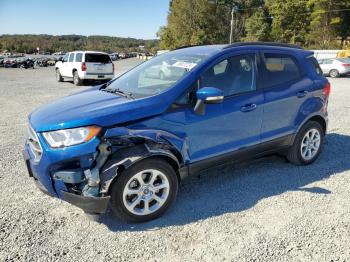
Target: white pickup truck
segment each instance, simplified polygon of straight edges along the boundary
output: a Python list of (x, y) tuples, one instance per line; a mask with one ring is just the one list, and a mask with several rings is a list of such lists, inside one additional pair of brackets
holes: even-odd
[(61, 83), (65, 78), (72, 79), (75, 85), (82, 85), (85, 80), (109, 80), (113, 78), (114, 74), (114, 65), (111, 60), (111, 59), (107, 53), (90, 51), (75, 51), (64, 54), (65, 55), (61, 60), (57, 62), (55, 66), (56, 70), (56, 80)]

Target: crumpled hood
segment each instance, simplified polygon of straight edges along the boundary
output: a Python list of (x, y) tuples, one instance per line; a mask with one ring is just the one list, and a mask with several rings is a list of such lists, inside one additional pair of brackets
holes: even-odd
[[(29, 120), (33, 128), (38, 132), (92, 125), (97, 125), (103, 127), (110, 126), (129, 121), (151, 116), (163, 112), (167, 106), (155, 101), (153, 97), (133, 100), (111, 93), (105, 92), (97, 89), (92, 89), (86, 91), (74, 94), (57, 100), (41, 107), (36, 110), (29, 116)], [(163, 101), (158, 98), (157, 100)]]

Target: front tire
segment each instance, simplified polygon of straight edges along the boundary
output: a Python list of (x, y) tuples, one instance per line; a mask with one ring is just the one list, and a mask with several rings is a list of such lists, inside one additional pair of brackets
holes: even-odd
[(318, 157), (322, 150), (324, 138), (324, 131), (321, 125), (317, 122), (313, 121), (309, 121), (300, 129), (295, 138), (294, 142), (292, 146), (287, 153), (287, 159), (292, 163), (296, 165), (307, 165), (313, 163)]
[(111, 191), (111, 200), (110, 205), (113, 212), (116, 216), (126, 221), (136, 223), (148, 221), (156, 218), (162, 215), (174, 201), (176, 197), (178, 189), (178, 180), (174, 170), (166, 161), (159, 159), (147, 159), (133, 165), (122, 172), (113, 185)]
[(74, 71), (73, 74), (73, 83), (77, 86), (79, 86), (83, 84), (83, 80), (82, 79), (81, 80), (77, 71)]
[[(59, 69), (56, 69), (56, 81), (59, 82), (63, 82), (63, 78), (61, 74), (60, 73)], [(33, 68), (34, 70), (34, 65)]]

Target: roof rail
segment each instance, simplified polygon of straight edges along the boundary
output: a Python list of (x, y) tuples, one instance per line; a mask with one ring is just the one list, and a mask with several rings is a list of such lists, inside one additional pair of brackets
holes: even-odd
[(249, 46), (256, 45), (267, 46), (284, 47), (300, 49), (304, 49), (303, 48), (297, 45), (293, 44), (282, 43), (276, 42), (262, 42), (256, 41), (258, 42), (237, 42), (226, 46), (222, 49), (225, 49), (242, 46)]
[(186, 45), (182, 46), (172, 49), (172, 51), (175, 50), (187, 48), (191, 47), (204, 46), (200, 44), (196, 44), (198, 45)]

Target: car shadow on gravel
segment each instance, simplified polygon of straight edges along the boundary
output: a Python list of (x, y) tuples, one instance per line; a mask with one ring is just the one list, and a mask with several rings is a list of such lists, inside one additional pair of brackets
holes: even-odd
[(213, 169), (199, 176), (192, 176), (181, 184), (177, 200), (173, 206), (160, 219), (140, 224), (128, 224), (115, 218), (110, 212), (101, 217), (100, 222), (104, 224), (112, 231), (132, 231), (155, 230), (164, 227), (188, 224), (229, 213), (233, 213), (247, 210), (263, 199), (279, 195), (289, 191), (300, 191), (306, 194), (332, 194), (328, 189), (308, 185), (350, 169), (350, 136), (332, 133), (327, 135), (324, 150), (316, 162), (308, 166), (295, 166), (287, 162), (284, 157), (270, 156), (240, 164), (231, 164)]

